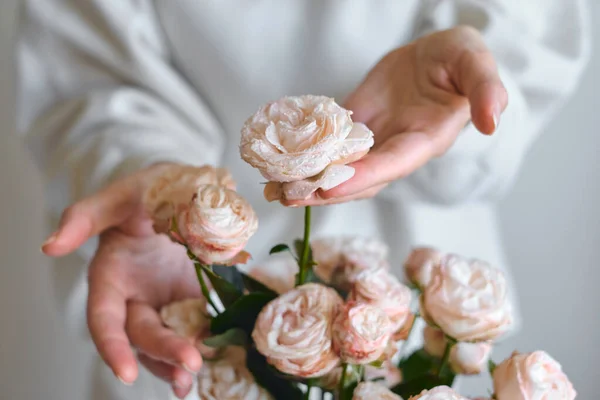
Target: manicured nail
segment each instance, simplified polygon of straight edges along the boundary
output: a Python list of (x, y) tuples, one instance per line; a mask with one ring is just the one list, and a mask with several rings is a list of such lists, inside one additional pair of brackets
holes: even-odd
[(54, 242), (58, 237), (59, 231), (56, 231), (47, 238), (42, 245), (42, 247), (44, 247)]
[(498, 129), (500, 121), (501, 109), (500, 105), (498, 104), (495, 109), (493, 114), (494, 132)]
[(197, 369), (195, 370), (189, 367), (187, 364), (183, 363), (182, 366), (186, 371), (193, 375), (198, 373), (198, 371)]
[(131, 386), (134, 384), (131, 382), (127, 382), (122, 378), (119, 376), (117, 376), (118, 380), (122, 383), (127, 386)]

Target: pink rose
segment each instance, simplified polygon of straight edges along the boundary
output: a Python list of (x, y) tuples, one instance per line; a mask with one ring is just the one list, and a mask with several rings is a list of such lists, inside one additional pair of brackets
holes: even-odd
[(389, 268), (386, 260), (388, 255), (388, 247), (380, 241), (372, 238), (349, 236), (329, 237), (313, 240), (311, 244), (314, 259), (317, 264), (314, 268), (315, 274), (326, 283), (346, 291), (350, 290), (358, 275), (365, 270), (380, 268)]
[(396, 395), (383, 385), (378, 383), (372, 382), (361, 382), (354, 391), (352, 400), (403, 400), (400, 396)]
[(148, 185), (148, 189), (144, 193), (143, 203), (147, 214), (153, 219), (155, 232), (160, 233), (167, 233), (170, 228), (170, 221), (183, 209), (187, 208), (191, 199), (199, 187), (207, 184), (223, 186), (235, 191), (235, 183), (230, 173), (225, 169), (208, 166), (197, 167), (185, 165), (167, 164), (157, 168), (157, 174)]
[(537, 351), (532, 353), (520, 354), (516, 352), (509, 358), (497, 366), (493, 374), (495, 395), (498, 400), (519, 400), (542, 399), (573, 400), (576, 396), (576, 392), (568, 378), (562, 370), (561, 365), (546, 353), (542, 351)]
[(368, 270), (364, 271), (357, 276), (354, 286), (349, 295), (349, 300), (372, 305), (379, 307), (388, 315), (392, 324), (393, 333), (403, 330), (407, 324), (412, 323), (411, 313), (412, 291), (387, 270), (380, 268), (375, 270)]
[(242, 263), (246, 261), (248, 257), (241, 257), (241, 252), (250, 238), (256, 231), (258, 227), (257, 217), (251, 206), (236, 192), (221, 186), (211, 185), (206, 185), (199, 187), (188, 208), (179, 214), (178, 221), (179, 234), (190, 250), (203, 262), (207, 264), (220, 264), (229, 265), (237, 262)]
[(292, 375), (309, 378), (322, 376), (326, 374), (339, 364), (339, 358), (332, 349), (332, 326), (334, 314), (343, 306), (343, 301), (335, 290), (319, 284), (310, 283), (298, 287), (283, 294), (265, 306), (258, 316), (252, 336), (258, 351), (266, 357), (268, 362), (282, 372)]
[[(458, 342), (452, 348), (450, 355), (450, 365), (453, 371), (458, 374), (467, 375), (475, 375), (480, 373), (487, 368), (488, 362), (493, 345), (489, 342), (479, 342), (475, 343), (463, 342)], [(442, 359), (446, 348), (447, 340), (444, 333), (440, 330), (426, 325), (423, 332), (424, 342), (424, 348), (426, 352), (433, 356)]]
[(453, 390), (449, 387), (445, 386), (439, 386), (428, 391), (426, 390), (421, 393), (415, 397), (412, 397), (408, 400), (418, 400), (416, 399), (425, 400), (467, 400), (466, 398), (460, 395)]
[(349, 302), (340, 310), (339, 314), (335, 317), (333, 325), (333, 344), (335, 351), (339, 354), (342, 361), (349, 364), (368, 364), (379, 359), (386, 348), (390, 339), (392, 326), (388, 317), (384, 311), (378, 307), (365, 304), (358, 304), (353, 302)]
[(307, 95), (296, 97), (286, 97), (261, 107), (256, 113), (245, 122), (241, 132), (240, 152), (242, 159), (260, 171), (263, 176), (271, 182), (265, 187), (265, 197), (269, 200), (286, 199), (290, 200), (307, 198), (315, 191), (320, 188), (328, 190), (353, 177), (354, 169), (345, 165), (362, 157), (374, 143), (372, 132), (362, 123), (352, 123), (351, 112), (337, 105), (333, 99), (322, 96)]
[(203, 400), (270, 400), (274, 398), (264, 389), (256, 383), (254, 378), (250, 371), (246, 368), (246, 354), (245, 350), (239, 347), (227, 347), (225, 351), (224, 357), (216, 360), (206, 361), (198, 375), (198, 391), (199, 397)]
[(428, 285), (431, 279), (432, 269), (439, 264), (443, 256), (443, 254), (436, 249), (424, 247), (414, 248), (406, 261), (404, 265), (405, 273), (408, 280), (416, 286), (422, 289)]
[(488, 341), (493, 340), (509, 330), (513, 321), (507, 293), (507, 284), (501, 271), (492, 267), (484, 262), (467, 260), (454, 255), (448, 255), (443, 258), (438, 268), (434, 268), (430, 284), (424, 289), (421, 299), (421, 309), (423, 317), (433, 325), (437, 326), (449, 336), (458, 341)]

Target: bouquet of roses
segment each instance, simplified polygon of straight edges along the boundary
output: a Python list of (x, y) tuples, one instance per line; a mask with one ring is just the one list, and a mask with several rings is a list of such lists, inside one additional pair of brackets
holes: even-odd
[[(404, 265), (409, 285), (402, 284), (391, 272), (385, 245), (373, 239), (356, 237), (310, 238), (311, 210), (306, 206), (304, 236), (291, 244), (275, 244), (270, 253), (282, 260), (280, 270), (236, 267), (250, 260), (244, 246), (259, 227), (253, 208), (235, 190), (234, 181), (226, 170), (209, 167), (170, 166), (157, 178), (145, 196), (145, 207), (154, 220), (155, 231), (166, 234), (184, 247), (195, 268), (203, 297), (173, 303), (160, 310), (164, 324), (194, 342), (206, 361), (196, 380), (201, 399), (307, 399), (312, 398), (359, 399), (466, 399), (450, 389), (458, 375), (492, 372), (495, 400), (575, 399), (574, 389), (558, 363), (545, 353), (515, 354), (497, 366), (489, 358), (494, 341), (511, 328), (512, 320), (505, 279), (501, 272), (483, 261), (473, 260), (427, 248), (415, 248)], [(246, 122), (242, 130), (241, 156), (267, 179), (265, 198), (285, 203), (308, 198), (318, 190), (328, 190), (353, 177), (354, 169), (348, 164), (363, 157), (373, 144), (373, 134), (365, 125), (352, 122), (351, 113), (324, 96), (287, 97), (264, 106)], [(408, 355), (402, 350), (411, 333), (422, 332), (424, 346)], [(421, 318), (426, 323), (423, 330), (413, 329)]]

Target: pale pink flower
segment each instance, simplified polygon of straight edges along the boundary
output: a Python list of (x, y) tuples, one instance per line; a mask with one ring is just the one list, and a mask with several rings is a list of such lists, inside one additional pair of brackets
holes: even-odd
[(419, 248), (414, 248), (406, 261), (404, 265), (405, 273), (408, 280), (416, 286), (422, 289), (428, 285), (431, 279), (432, 269), (438, 266), (444, 254), (435, 249), (426, 247), (417, 247)]
[(199, 187), (207, 184), (223, 186), (235, 191), (235, 183), (231, 175), (226, 169), (213, 167), (208, 165), (197, 167), (187, 165), (171, 164), (166, 164), (156, 167), (157, 173), (151, 178), (143, 197), (144, 208), (147, 214), (154, 221), (154, 228), (157, 233), (167, 233), (171, 227), (170, 225), (171, 219), (188, 206), (193, 196)]
[(357, 236), (341, 236), (339, 237), (328, 237), (316, 239), (311, 242), (313, 257), (316, 263), (314, 269), (315, 273), (320, 279), (328, 284), (346, 291), (350, 290), (358, 275), (363, 271), (381, 268), (389, 268), (386, 260), (389, 252), (387, 245), (377, 239)]
[(392, 331), (392, 326), (388, 317), (384, 311), (378, 307), (365, 304), (358, 304), (354, 302), (348, 302), (340, 311), (334, 320), (333, 327), (333, 343), (334, 349), (339, 355), (342, 362), (355, 365), (358, 364), (367, 364), (377, 360), (386, 349), (389, 342)]
[(561, 365), (544, 351), (537, 351), (532, 353), (520, 354), (516, 352), (509, 358), (497, 366), (493, 373), (494, 389), (497, 400), (520, 400), (541, 399), (574, 400), (577, 394), (570, 381), (563, 371)]
[(343, 306), (343, 301), (335, 290), (319, 284), (310, 283), (298, 287), (283, 294), (265, 306), (257, 318), (252, 337), (259, 352), (267, 357), (267, 361), (282, 372), (292, 375), (304, 377), (318, 377), (326, 374), (339, 364), (339, 358), (332, 349), (332, 326), (334, 314)]
[(265, 188), (265, 197), (270, 200), (283, 199), (293, 200), (306, 198), (319, 188), (327, 190), (340, 184), (352, 177), (355, 169), (344, 165), (361, 158), (374, 143), (373, 134), (364, 124), (352, 122), (351, 112), (339, 106), (333, 99), (322, 96), (305, 95), (297, 97), (286, 97), (263, 106), (245, 122), (241, 132), (240, 152), (242, 159), (259, 170), (264, 177), (272, 183)]
[(206, 185), (199, 187), (188, 208), (179, 214), (177, 221), (180, 236), (193, 254), (206, 264), (217, 264), (230, 265), (237, 262), (244, 263), (248, 257), (239, 257), (248, 253), (241, 253), (250, 237), (255, 233), (258, 227), (258, 220), (254, 211), (248, 202), (236, 192), (221, 186), (211, 185)]
[(198, 391), (199, 397), (203, 400), (270, 400), (274, 398), (264, 389), (256, 383), (253, 376), (246, 366), (246, 351), (240, 347), (227, 347), (223, 357), (215, 360), (206, 361), (198, 375)]
[(388, 316), (392, 324), (393, 333), (403, 330), (408, 324), (412, 324), (411, 310), (412, 292), (407, 286), (403, 284), (393, 275), (385, 269), (380, 268), (373, 270), (366, 270), (360, 273), (357, 277), (348, 299), (360, 303), (370, 304), (381, 308)]
[(513, 320), (509, 300), (507, 296), (507, 283), (501, 271), (483, 262), (464, 259), (454, 255), (449, 255), (444, 257), (439, 266), (433, 270), (432, 279), (424, 291), (421, 300), (421, 309), (423, 317), (433, 325), (437, 326), (447, 335), (458, 341), (488, 341), (493, 340), (509, 330)]
[(390, 361), (385, 361), (380, 368), (375, 367), (367, 365), (365, 368), (365, 379), (367, 380), (384, 379), (378, 382), (390, 388), (402, 382), (403, 379), (402, 372), (394, 363)]
[(402, 398), (392, 392), (386, 387), (380, 383), (372, 382), (361, 382), (354, 391), (353, 395), (352, 400), (402, 400)]
[[(474, 343), (464, 342), (458, 342), (452, 347), (449, 360), (451, 368), (455, 373), (463, 375), (475, 375), (480, 373), (487, 368), (489, 359), (492, 349), (492, 344), (489, 342), (478, 342)], [(431, 355), (438, 358), (442, 358), (448, 342), (444, 334), (441, 330), (427, 325), (423, 330), (424, 346), (425, 351)]]
[(422, 393), (416, 396), (411, 397), (409, 400), (418, 400), (416, 399), (425, 400), (469, 400), (455, 392), (454, 390), (449, 387), (445, 386), (438, 386), (438, 387), (428, 390), (423, 391)]

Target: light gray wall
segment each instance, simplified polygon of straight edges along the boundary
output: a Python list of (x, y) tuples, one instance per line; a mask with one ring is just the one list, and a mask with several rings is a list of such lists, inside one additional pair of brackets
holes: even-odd
[[(512, 193), (500, 206), (505, 240), (520, 294), (525, 322), (523, 333), (497, 348), (496, 359), (502, 358), (515, 348), (524, 351), (544, 349), (560, 361), (571, 378), (582, 399), (595, 399), (597, 388), (600, 332), (600, 289), (600, 270), (598, 251), (600, 240), (600, 163), (596, 154), (600, 148), (600, 113), (597, 98), (600, 87), (600, 40), (594, 44), (594, 57), (576, 97), (560, 114), (531, 152), (519, 180)], [(3, 72), (0, 79), (0, 213), (0, 398), (15, 400), (64, 400), (58, 394), (61, 387), (73, 385), (73, 399), (79, 399), (85, 368), (69, 355), (59, 352), (72, 338), (64, 336), (52, 302), (53, 294), (49, 284), (51, 269), (38, 250), (44, 231), (42, 223), (42, 192), (39, 179), (17, 139), (9, 129), (14, 110), (6, 91), (11, 85)], [(10, 39), (13, 0), (4, 0), (0, 6), (0, 71), (6, 71), (12, 61), (4, 56)], [(594, 0), (592, 6), (594, 21), (600, 21), (600, 3)], [(600, 37), (600, 27), (596, 26), (596, 37)], [(467, 384), (467, 389), (481, 385)]]

